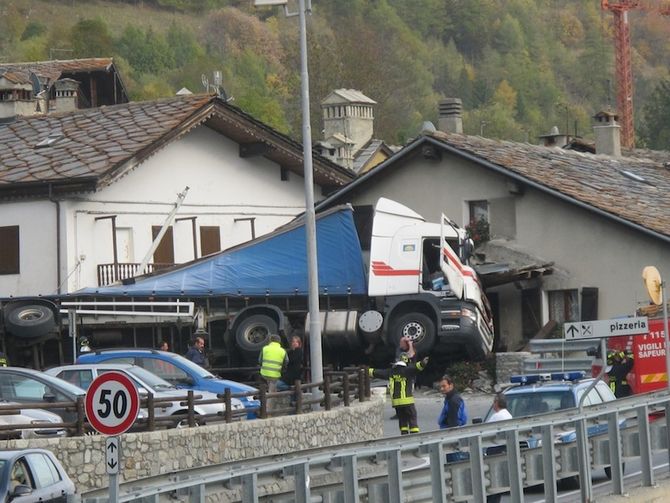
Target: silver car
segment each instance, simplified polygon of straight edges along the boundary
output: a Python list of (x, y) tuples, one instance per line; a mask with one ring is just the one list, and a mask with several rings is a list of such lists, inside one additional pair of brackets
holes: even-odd
[[(155, 400), (169, 399), (173, 401), (157, 404), (154, 410), (154, 415), (158, 418), (176, 415), (185, 415), (188, 407), (180, 404), (185, 398), (187, 391), (177, 388), (166, 381), (145, 369), (136, 365), (116, 363), (97, 363), (95, 364), (76, 364), (52, 368), (45, 371), (48, 375), (56, 376), (84, 389), (88, 388), (94, 379), (105, 372), (116, 371), (126, 374), (130, 378), (137, 388), (141, 398), (146, 398), (146, 395), (151, 394)], [(197, 424), (204, 424), (207, 420), (206, 415), (222, 415), (225, 411), (225, 407), (222, 403), (204, 404), (195, 403), (194, 408)], [(230, 403), (233, 412), (241, 412), (234, 417), (240, 419), (244, 417), (244, 405), (239, 399), (233, 398)], [(202, 396), (196, 401), (217, 399), (214, 393), (203, 391), (195, 391), (196, 396)], [(188, 422), (184, 419), (177, 419), (173, 425), (178, 427), (183, 426)], [(147, 415), (147, 410), (143, 408), (143, 412)]]
[[(35, 438), (53, 438), (66, 436), (68, 431), (64, 428), (56, 427), (50, 427), (51, 424), (62, 423), (63, 419), (58, 415), (45, 410), (37, 409), (22, 409), (13, 414), (0, 414), (0, 425), (5, 426), (16, 426), (17, 428), (7, 429), (0, 430), (0, 439), (15, 439), (20, 438), (24, 439)], [(21, 407), (18, 403), (0, 400), (0, 406), (12, 406)], [(40, 428), (18, 428), (26, 425), (40, 425)]]

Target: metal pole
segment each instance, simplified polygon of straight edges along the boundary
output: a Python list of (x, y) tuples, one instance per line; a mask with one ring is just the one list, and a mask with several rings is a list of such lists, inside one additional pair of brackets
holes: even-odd
[(299, 0), (300, 45), (301, 59), (301, 90), (302, 112), (302, 126), (304, 165), (305, 200), (306, 206), (305, 215), (309, 289), (308, 293), (310, 321), (309, 325), (311, 381), (314, 383), (323, 381), (321, 330), (319, 315), (319, 297), (316, 234), (312, 156), (309, 93), (309, 84), (307, 58), (306, 19), (306, 13), (305, 0)]
[(76, 363), (77, 355), (77, 340), (76, 317), (76, 310), (71, 307), (68, 311), (68, 328), (69, 334), (72, 339), (72, 349), (73, 353), (72, 358), (73, 364)]
[(662, 280), (661, 285), (662, 297), (661, 299), (663, 307), (664, 325), (664, 342), (665, 346), (666, 368), (666, 374), (667, 386), (670, 391), (670, 350), (668, 327), (668, 313), (667, 309), (666, 286), (666, 282)]

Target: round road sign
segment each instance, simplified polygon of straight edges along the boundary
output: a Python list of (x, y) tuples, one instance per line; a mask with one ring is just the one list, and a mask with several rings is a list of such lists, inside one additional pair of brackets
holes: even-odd
[(123, 373), (111, 371), (103, 374), (94, 379), (88, 389), (85, 399), (85, 410), (88, 421), (95, 430), (103, 434), (112, 435), (117, 435), (126, 431), (135, 423), (139, 410), (139, 398), (137, 390), (131, 380)]

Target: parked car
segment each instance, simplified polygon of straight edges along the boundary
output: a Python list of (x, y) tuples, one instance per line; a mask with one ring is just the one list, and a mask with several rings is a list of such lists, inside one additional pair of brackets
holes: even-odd
[[(76, 401), (80, 397), (85, 397), (85, 390), (59, 378), (31, 369), (15, 367), (0, 367), (0, 399), (21, 404), (26, 403), (47, 403)], [(77, 418), (76, 411), (63, 408), (50, 408), (50, 412), (57, 414), (66, 422), (74, 422)]]
[(18, 503), (48, 502), (67, 502), (75, 495), (75, 488), (74, 484), (60, 463), (50, 451), (42, 449), (16, 450), (0, 451), (0, 501), (5, 502), (14, 501)]
[[(83, 354), (77, 360), (77, 364), (106, 363), (123, 363), (132, 364), (142, 367), (181, 389), (190, 389), (221, 394), (230, 389), (231, 393), (258, 393), (257, 389), (248, 385), (220, 378), (202, 367), (175, 353), (149, 349), (106, 349)], [(239, 397), (247, 411), (247, 417), (254, 418), (260, 405), (259, 400), (253, 396)]]
[[(186, 406), (181, 405), (186, 395), (186, 390), (177, 388), (163, 379), (143, 368), (136, 365), (117, 363), (101, 363), (97, 364), (79, 364), (57, 367), (46, 370), (45, 373), (58, 377), (74, 384), (84, 389), (88, 389), (92, 381), (104, 372), (115, 371), (120, 372), (128, 376), (135, 385), (142, 399), (148, 394), (153, 395), (155, 399), (170, 399), (174, 401), (161, 404), (154, 409), (155, 417), (166, 417), (186, 414), (188, 410)], [(220, 404), (196, 404), (193, 411), (199, 416), (222, 414), (225, 410), (225, 405)], [(232, 397), (230, 408), (234, 411), (244, 411), (244, 406), (240, 400)], [(215, 394), (205, 391), (196, 391), (197, 395), (201, 396), (200, 400), (210, 400), (218, 398)], [(184, 419), (180, 419), (175, 422), (175, 426), (180, 426), (186, 423)], [(204, 424), (207, 419), (199, 419), (198, 424)], [(149, 412), (145, 410), (145, 415)]]
[[(0, 439), (4, 440), (11, 439), (50, 438), (62, 437), (67, 435), (67, 429), (60, 427), (50, 427), (51, 424), (62, 423), (63, 419), (59, 416), (46, 410), (36, 409), (22, 409), (13, 414), (0, 414), (0, 425), (5, 426), (16, 426), (16, 428), (0, 430)], [(0, 406), (12, 406), (21, 407), (18, 403), (0, 400)], [(19, 428), (27, 425), (43, 425), (39, 428)]]

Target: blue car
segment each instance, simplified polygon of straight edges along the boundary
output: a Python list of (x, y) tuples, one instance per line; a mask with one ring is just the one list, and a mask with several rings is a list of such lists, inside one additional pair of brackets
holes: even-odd
[[(185, 358), (175, 353), (150, 349), (107, 349), (83, 354), (77, 359), (77, 363), (85, 364), (106, 362), (133, 364), (142, 367), (172, 384), (178, 388), (212, 392), (218, 394), (223, 394), (228, 387), (232, 393), (258, 393), (257, 388), (233, 381), (219, 378), (207, 370)], [(260, 405), (259, 400), (253, 396), (239, 396), (247, 412), (247, 418), (252, 419), (257, 417), (256, 413)]]

